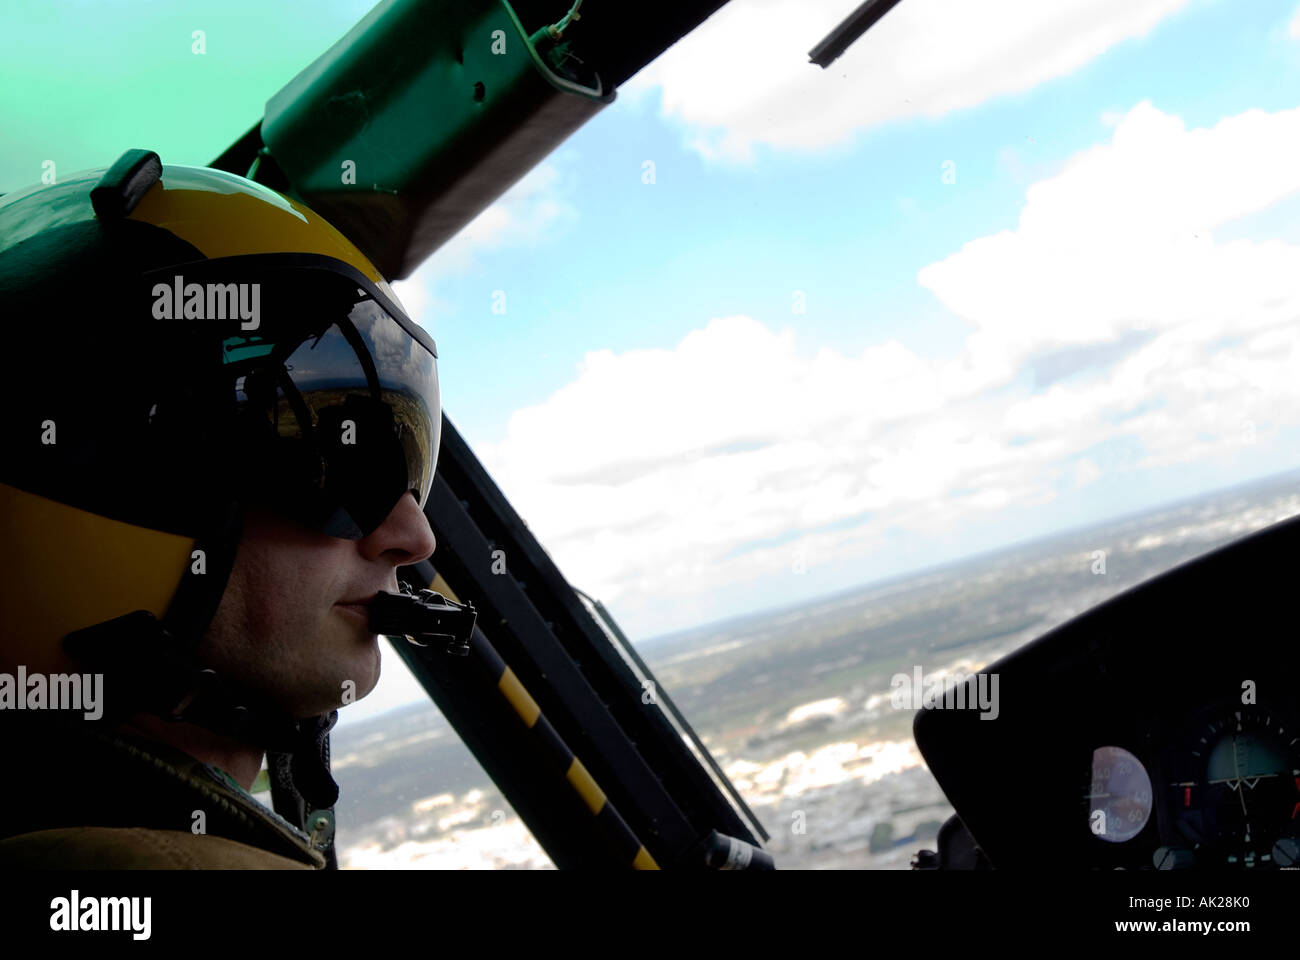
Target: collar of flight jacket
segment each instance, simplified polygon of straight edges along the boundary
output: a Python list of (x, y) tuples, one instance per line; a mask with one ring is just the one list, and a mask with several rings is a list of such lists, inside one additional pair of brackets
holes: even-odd
[(20, 787), (0, 794), (0, 837), (68, 827), (129, 827), (217, 836), (292, 860), (314, 869), (326, 868), (324, 853), (315, 848), (309, 835), (248, 794), (222, 771), (166, 744), (116, 732), (66, 730), (51, 734), (10, 738), (10, 769), (19, 774)]

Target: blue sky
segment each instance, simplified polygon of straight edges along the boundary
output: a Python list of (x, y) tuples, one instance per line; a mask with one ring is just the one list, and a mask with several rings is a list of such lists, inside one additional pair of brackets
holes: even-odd
[[(1295, 397), (1269, 348), (1292, 350), (1298, 281), (1274, 271), (1283, 313), (1231, 290), (1250, 258), (1206, 252), (1207, 282), (1251, 318), (1234, 354), (1211, 348), (1234, 330), (1234, 317), (1160, 295), (1186, 260), (1161, 254), (1152, 271), (1115, 276), (1106, 248), (1136, 231), (1177, 251), (1181, 196), (1150, 163), (1188, 168), (1187, 225), (1204, 224), (1206, 241), (1295, 241), (1296, 181), (1242, 147), (1248, 137), (1216, 124), (1258, 110), (1260, 144), (1300, 162), (1295, 120), (1282, 115), (1300, 104), (1300, 51), (1295, 2), (998, 3), (1004, 15), (942, 29), (953, 4), (908, 0), (824, 74), (805, 55), (845, 5), (754, 3), (720, 14), (648, 70), (500, 204), (398, 289), (422, 310), (441, 347), (445, 405), (574, 584), (603, 597), (635, 638), (792, 600), (1139, 509), (1294, 466)], [(1021, 251), (1058, 243), (1091, 190), (1112, 196), (1113, 219), (1081, 222), (1080, 248), (1045, 289), (1018, 293)], [(896, 368), (911, 371), (895, 389), (816, 397), (804, 387), (840, 366), (846, 383)], [(1011, 232), (996, 257), (996, 281), (982, 283), (966, 244)], [(756, 372), (785, 364), (789, 376), (771, 381), (789, 418), (777, 424), (743, 412), (773, 401)], [(1040, 230), (1018, 233), (1033, 185), (1055, 181)], [(894, 62), (915, 43), (935, 51), (931, 67)], [(854, 483), (875, 471), (881, 495), (862, 498)], [(1099, 149), (1116, 155), (1090, 171), (1071, 167)], [(1233, 182), (1266, 179), (1260, 195), (1239, 196)], [(1076, 284), (1099, 313), (1079, 318)], [(943, 391), (962, 368), (972, 379), (963, 390)], [(493, 291), (505, 291), (506, 314), (492, 313)], [(864, 362), (888, 343), (901, 353)], [(654, 161), (654, 183), (642, 182), (645, 161)], [(742, 63), (720, 70), (723, 49)], [(961, 469), (941, 467), (960, 448)]]
[[(1295, 0), (905, 0), (825, 72), (807, 63), (807, 51), (856, 5), (852, 0), (735, 0), (623, 88), (615, 101), (396, 289), (438, 341), (444, 406), (573, 585), (603, 600), (634, 639), (812, 597), (1295, 467), (1300, 410), (1300, 4)], [(167, 162), (204, 163), (250, 126), (271, 94), (366, 12), (365, 1), (277, 7), (236, 1), (135, 5), (131, 32), (112, 8), (69, 2), (19, 4), (14, 29), (0, 39), (0, 191), (37, 181), (43, 158), (57, 158), (62, 172), (109, 164), (125, 146), (152, 146)], [(191, 29), (208, 30), (208, 54), (192, 56)], [(375, 707), (407, 695), (396, 687), (374, 694)]]
[[(623, 96), (549, 159), (546, 198), (564, 207), (536, 245), (512, 244), (478, 252), (474, 268), (434, 283), (444, 307), (429, 322), (458, 361), (444, 373), (448, 391), (465, 397), (456, 421), (468, 431), (498, 437), (512, 411), (566, 384), (586, 350), (669, 347), (710, 317), (743, 312), (770, 325), (791, 322), (791, 291), (805, 289), (810, 307), (797, 323), (801, 346), (853, 353), (891, 336), (922, 355), (949, 354), (965, 332), (962, 323), (916, 283), (916, 271), (973, 238), (1015, 226), (1028, 182), (1057, 172), (1075, 153), (1108, 138), (1103, 116), (1147, 100), (1196, 127), (1253, 107), (1274, 110), (1295, 106), (1300, 73), (1296, 39), (1279, 35), (1295, 10), (1287, 3), (1185, 5), (1143, 38), (1122, 42), (1069, 75), (938, 118), (912, 117), (860, 131), (840, 145), (816, 151), (759, 148), (751, 165), (713, 163), (690, 148), (684, 124), (662, 117), (657, 87)], [(503, 349), (531, 360), (506, 379), (493, 374)], [(491, 314), (492, 291), (506, 290), (510, 321)], [(641, 182), (641, 164), (654, 160), (658, 182), (651, 188)], [(956, 184), (942, 183), (942, 163), (953, 162)], [(437, 273), (438, 254), (426, 273)]]

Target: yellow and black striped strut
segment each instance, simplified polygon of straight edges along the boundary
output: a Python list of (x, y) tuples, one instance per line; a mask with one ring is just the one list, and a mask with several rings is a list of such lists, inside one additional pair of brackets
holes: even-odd
[[(622, 861), (639, 870), (659, 870), (659, 866), (579, 759), (565, 743), (518, 678), (488, 641), (478, 631), (470, 642), (471, 654), (496, 680), (498, 690), (527, 728), (532, 731), (535, 745), (546, 755), (549, 764), (566, 779), (578, 797), (593, 816)], [(460, 602), (441, 575), (437, 575), (429, 588), (457, 602)]]

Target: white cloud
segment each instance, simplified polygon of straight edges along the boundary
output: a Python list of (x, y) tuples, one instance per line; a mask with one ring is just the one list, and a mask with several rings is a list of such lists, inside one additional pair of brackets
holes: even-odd
[[(918, 272), (918, 281), (976, 329), (972, 351), (1007, 357), (1016, 366), (1028, 355), (1048, 349), (1111, 341), (1128, 332), (1165, 330), (1200, 320), (1227, 331), (1243, 332), (1242, 324), (1268, 324), (1296, 306), (1297, 249), (1282, 244), (1214, 243), (1214, 229), (1268, 206), (1300, 188), (1300, 108), (1271, 114), (1256, 109), (1225, 119), (1212, 128), (1187, 131), (1182, 121), (1143, 102), (1132, 109), (1115, 129), (1111, 142), (1076, 155), (1060, 175), (1030, 186), (1017, 228), (971, 241), (957, 253)], [(1243, 298), (1260, 306), (1249, 319), (1241, 318)]]
[(1077, 462), (1075, 470), (1075, 482), (1077, 486), (1082, 487), (1091, 484), (1101, 476), (1101, 470), (1091, 459), (1083, 458)]
[(544, 239), (557, 220), (576, 217), (576, 209), (559, 199), (561, 177), (559, 169), (552, 164), (541, 164), (533, 169), (433, 255), (430, 262), (444, 272), (459, 270), (472, 261), (475, 251), (534, 244)]
[(796, 150), (816, 150), (846, 140), (861, 130), (912, 116), (938, 117), (1069, 74), (1126, 40), (1147, 34), (1157, 23), (1188, 5), (1188, 0), (907, 0), (893, 9), (826, 70), (808, 63), (806, 55), (852, 8), (842, 0), (748, 0), (729, 4), (624, 86), (633, 95), (661, 87), (665, 114), (679, 117), (689, 129), (688, 143), (706, 155), (748, 161), (756, 144)]
[(1288, 32), (1291, 37), (1300, 38), (1300, 9), (1299, 7), (1289, 23)]
[(575, 221), (578, 215), (575, 208), (563, 199), (564, 191), (562, 173), (554, 164), (544, 163), (534, 168), (489, 207), (484, 210), (429, 258), (409, 278), (393, 283), (394, 290), (413, 318), (428, 327), (431, 313), (443, 305), (434, 292), (439, 279), (450, 275), (463, 274), (476, 269), (483, 253), (511, 247), (534, 246), (551, 238), (564, 225)]
[[(1078, 154), (1057, 177), (1030, 186), (1018, 229), (974, 240), (952, 256), (919, 270), (918, 279), (972, 326), (956, 356), (929, 360), (890, 340), (850, 357), (827, 350), (801, 355), (793, 330), (775, 332), (748, 316), (716, 318), (669, 349), (589, 353), (573, 381), (537, 406), (515, 412), (502, 442), (478, 448), (486, 464), (570, 579), (645, 622), (667, 595), (691, 602), (727, 587), (789, 572), (797, 549), (812, 567), (845, 562), (887, 548), (886, 525), (914, 534), (948, 534), (977, 512), (1048, 502), (1058, 489), (1095, 484), (1115, 467), (1089, 448), (1121, 437), (1135, 440), (1147, 466), (1230, 458), (1251, 440), (1265, 445), (1280, 429), (1300, 424), (1300, 248), (1273, 241), (1215, 243), (1214, 230), (1300, 188), (1300, 111), (1251, 111), (1194, 131), (1143, 102), (1125, 115), (1108, 144)], [(1015, 378), (1034, 370), (1049, 372), (1036, 392)]]

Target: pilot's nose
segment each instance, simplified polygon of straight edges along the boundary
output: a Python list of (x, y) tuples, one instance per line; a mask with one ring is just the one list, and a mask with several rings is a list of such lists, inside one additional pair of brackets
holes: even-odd
[(359, 543), (364, 555), (369, 559), (388, 558), (396, 566), (413, 564), (430, 557), (436, 548), (436, 541), (428, 520), (409, 490), (398, 502), (383, 523)]

